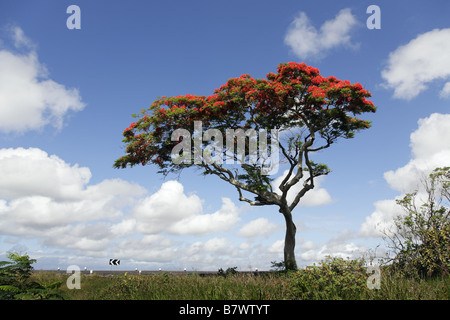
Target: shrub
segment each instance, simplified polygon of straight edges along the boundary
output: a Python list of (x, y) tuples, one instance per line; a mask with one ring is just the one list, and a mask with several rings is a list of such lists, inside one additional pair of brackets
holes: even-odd
[(57, 293), (54, 289), (58, 288), (63, 282), (59, 281), (46, 285), (31, 280), (30, 278), (33, 268), (31, 265), (37, 261), (35, 259), (31, 259), (27, 254), (21, 255), (9, 252), (7, 257), (12, 261), (0, 261), (0, 300), (25, 299), (62, 299), (61, 295)]
[(225, 270), (225, 271), (221, 268), (219, 268), (218, 273), (218, 275), (225, 277), (230, 275), (234, 275), (238, 273), (237, 268), (238, 267), (230, 267)]
[(292, 273), (285, 284), (288, 294), (291, 299), (354, 299), (360, 296), (361, 292), (366, 290), (366, 284), (367, 276), (363, 265), (365, 261), (361, 259), (353, 260), (346, 260), (336, 257), (329, 257), (321, 261), (319, 265), (310, 266), (296, 272)]
[(425, 199), (419, 197), (418, 191), (406, 194), (403, 198), (397, 201), (407, 214), (395, 217), (396, 231), (391, 235), (386, 235), (394, 252), (393, 267), (406, 276), (438, 277), (449, 274), (450, 262), (450, 167), (435, 169), (423, 183), (425, 194)]

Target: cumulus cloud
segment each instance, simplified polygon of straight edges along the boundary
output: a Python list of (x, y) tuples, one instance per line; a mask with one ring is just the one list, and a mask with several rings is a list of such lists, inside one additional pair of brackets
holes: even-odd
[(291, 49), (295, 55), (302, 59), (314, 57), (322, 56), (335, 47), (344, 46), (354, 47), (355, 45), (351, 43), (350, 31), (357, 25), (357, 21), (349, 8), (340, 10), (335, 18), (327, 21), (317, 30), (312, 24), (306, 13), (300, 12), (288, 28), (284, 41)]
[(443, 98), (450, 98), (450, 82), (447, 82), (444, 86), (440, 93), (440, 97)]
[(11, 235), (26, 238), (36, 238), (46, 245), (61, 246), (67, 248), (74, 248), (95, 250), (103, 246), (116, 236), (127, 233), (127, 226), (125, 222), (116, 222), (124, 217), (123, 208), (136, 203), (136, 197), (141, 196), (147, 192), (143, 187), (120, 179), (108, 179), (96, 184), (89, 184), (91, 173), (88, 168), (69, 164), (54, 155), (49, 155), (41, 149), (33, 148), (26, 149), (21, 148), (0, 149), (0, 217), (0, 233), (4, 235)]
[(192, 216), (201, 213), (203, 209), (201, 199), (196, 195), (185, 195), (183, 185), (176, 181), (169, 181), (162, 184), (161, 188), (156, 192), (140, 201), (133, 210), (133, 218), (139, 221), (138, 226), (138, 231), (147, 234), (154, 234), (166, 230), (178, 221), (188, 216)]
[[(213, 213), (205, 213), (202, 205), (203, 200), (194, 194), (186, 194), (183, 185), (176, 181), (166, 181), (155, 193), (150, 193), (142, 186), (119, 179), (107, 179), (95, 184), (90, 183), (91, 175), (89, 168), (69, 163), (55, 155), (50, 155), (38, 148), (10, 148), (0, 150), (0, 234), (25, 239), (34, 239), (48, 248), (59, 248), (86, 257), (103, 257), (111, 249), (123, 259), (130, 257), (160, 261), (181, 260), (187, 251), (178, 251), (186, 244), (174, 242), (165, 235), (181, 236), (186, 235), (202, 236), (230, 230), (240, 219), (239, 214), (241, 210), (229, 198), (223, 198), (221, 207)], [(225, 242), (209, 240), (205, 242), (200, 242), (205, 253), (224, 251), (227, 246)]]
[(316, 245), (311, 241), (304, 241), (306, 242), (302, 242), (300, 247), (302, 248), (300, 249), (307, 250), (312, 250), (316, 248)]
[[(324, 177), (319, 177), (315, 179), (315, 188), (308, 191), (300, 201), (298, 206), (317, 206), (324, 205), (330, 203), (332, 199), (327, 190), (319, 187)], [(287, 198), (288, 203), (292, 203), (292, 202), (303, 187), (304, 178), (302, 179), (288, 191)], [(274, 180), (272, 184), (274, 192), (281, 194), (279, 187), (280, 184), (286, 176), (289, 170), (285, 170), (281, 176)]]
[(204, 242), (198, 241), (190, 245), (190, 247), (186, 250), (189, 252), (189, 256), (198, 254), (209, 253), (213, 253), (219, 255), (227, 254), (231, 254), (233, 249), (230, 240), (223, 238), (219, 238), (215, 237)]
[(377, 201), (374, 205), (376, 210), (369, 216), (365, 220), (362, 224), (358, 233), (359, 237), (382, 237), (386, 235), (390, 235), (394, 230), (394, 226), (393, 222), (396, 216), (403, 214), (401, 207), (397, 205), (394, 199), (387, 200), (383, 200)]
[(142, 200), (133, 210), (133, 217), (136, 219), (139, 231), (146, 234), (153, 234), (161, 232), (166, 232), (177, 235), (187, 234), (196, 235), (204, 235), (216, 232), (229, 230), (239, 219), (239, 209), (229, 198), (223, 198), (221, 208), (216, 212), (209, 214), (203, 213), (202, 200), (196, 195), (186, 195), (182, 184), (176, 181), (169, 181), (164, 183), (158, 191), (150, 196)]
[[(61, 129), (63, 125), (65, 115), (71, 111), (81, 111), (85, 106), (77, 89), (69, 89), (51, 79), (45, 67), (39, 60), (33, 44), (19, 27), (10, 28), (16, 51), (4, 49), (0, 50), (0, 131), (7, 133), (22, 133), (32, 130), (38, 130), (48, 125)], [(26, 53), (15, 52), (19, 49), (25, 49)]]
[(358, 246), (354, 243), (328, 243), (315, 250), (314, 249), (306, 250), (300, 253), (299, 257), (304, 264), (309, 265), (325, 259), (327, 256), (338, 257), (345, 259), (350, 258), (355, 258), (361, 256), (362, 252), (364, 252), (366, 248)]
[(170, 263), (180, 253), (175, 243), (164, 235), (159, 234), (157, 235), (145, 235), (141, 237), (134, 237), (121, 240), (113, 250), (114, 256), (119, 257), (123, 260), (130, 260), (163, 263)]
[(438, 80), (445, 80), (446, 82), (440, 93), (441, 97), (445, 98), (450, 96), (450, 57), (446, 52), (450, 52), (450, 28), (445, 29), (436, 29), (419, 35), (408, 43), (399, 47), (389, 55), (387, 66), (381, 74), (385, 81), (386, 86), (394, 90), (394, 97), (409, 100), (417, 96), (423, 91), (427, 89), (427, 85), (433, 81)]
[(72, 166), (55, 155), (49, 155), (43, 150), (36, 148), (10, 148), (8, 149), (0, 149), (0, 191), (0, 197), (7, 199), (13, 199), (31, 195), (38, 196), (48, 197), (57, 199), (79, 197), (79, 194), (91, 178), (91, 173), (88, 168), (75, 165)]
[(240, 236), (248, 238), (252, 238), (262, 236), (267, 236), (271, 234), (278, 229), (278, 226), (267, 219), (265, 218), (258, 218), (248, 223), (241, 228), (238, 233)]
[(450, 136), (450, 114), (444, 114), (434, 113), (427, 118), (419, 119), (418, 124), (418, 129), (410, 135), (410, 143), (412, 154), (412, 159), (404, 166), (394, 171), (389, 171), (384, 174), (384, 177), (391, 187), (402, 192), (410, 192), (420, 187), (420, 180), (425, 177), (436, 167), (449, 165), (450, 155), (450, 140), (445, 138)]
[(210, 214), (198, 214), (185, 217), (168, 228), (167, 232), (174, 234), (180, 234), (203, 235), (219, 232), (228, 231), (240, 220), (239, 215), (239, 209), (229, 198), (222, 198), (222, 207), (217, 211)]
[[(410, 136), (412, 157), (406, 165), (395, 170), (385, 172), (384, 178), (392, 188), (401, 192), (400, 199), (406, 193), (412, 192), (418, 190), (419, 197), (424, 191), (421, 180), (425, 178), (434, 168), (449, 165), (450, 153), (450, 142), (446, 139), (450, 134), (450, 114), (445, 114), (433, 113), (429, 117), (418, 120), (418, 129), (413, 132)], [(402, 208), (395, 203), (395, 199), (388, 199), (379, 201), (375, 203), (375, 210), (371, 215), (366, 218), (359, 231), (359, 235), (365, 237), (377, 237), (382, 235), (382, 232), (391, 232), (395, 230), (393, 223), (393, 218), (403, 213)]]
[(282, 254), (284, 251), (284, 239), (282, 240), (278, 240), (273, 243), (268, 249), (268, 252)]
[[(204, 200), (195, 194), (188, 193), (179, 181), (168, 181), (162, 184), (159, 189), (151, 193), (141, 186), (121, 179), (106, 179), (97, 183), (91, 183), (92, 172), (89, 168), (65, 161), (56, 155), (52, 155), (38, 148), (0, 148), (0, 234), (15, 239), (33, 239), (46, 248), (43, 259), (61, 259), (71, 264), (86, 263), (96, 261), (107, 261), (107, 256), (122, 259), (123, 263), (136, 263), (154, 268), (161, 267), (176, 269), (188, 266), (194, 266), (203, 270), (216, 270), (220, 267), (238, 266), (242, 269), (253, 268), (270, 268), (269, 262), (281, 259), (284, 241), (280, 240), (267, 244), (252, 240), (258, 237), (266, 237), (283, 228), (265, 218), (258, 218), (240, 225), (242, 208), (236, 206), (229, 198), (222, 198), (222, 203), (216, 210), (206, 211), (203, 205)], [(232, 243), (225, 233), (230, 231), (249, 239), (249, 242)], [(324, 203), (312, 197), (310, 204)], [(188, 236), (196, 236), (196, 242), (190, 242)], [(311, 249), (311, 244), (305, 244), (302, 249)], [(56, 250), (52, 258), (50, 250)]]
[(325, 243), (315, 243), (311, 241), (301, 241), (300, 243), (298, 255), (299, 263), (303, 265), (311, 265), (325, 259), (327, 256), (338, 257), (345, 259), (349, 258), (354, 259), (364, 256), (368, 251), (364, 245), (359, 244), (354, 241), (357, 237), (357, 233), (352, 230), (344, 229), (336, 236), (331, 238)]

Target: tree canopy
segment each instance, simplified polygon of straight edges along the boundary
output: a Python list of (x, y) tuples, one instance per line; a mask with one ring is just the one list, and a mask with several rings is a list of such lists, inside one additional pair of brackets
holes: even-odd
[(287, 129), (295, 127), (307, 127), (311, 133), (318, 133), (329, 145), (339, 137), (352, 138), (355, 130), (369, 128), (370, 122), (354, 117), (364, 112), (375, 112), (376, 109), (371, 101), (365, 100), (372, 95), (358, 83), (352, 84), (348, 81), (339, 80), (332, 76), (325, 78), (319, 74), (319, 70), (303, 63), (281, 63), (276, 73), (267, 73), (267, 79), (255, 79), (247, 74), (231, 79), (208, 97), (189, 94), (171, 97), (162, 97), (153, 102), (149, 109), (144, 109), (136, 116), (141, 118), (123, 131), (127, 154), (116, 161), (114, 166), (123, 168), (130, 165), (153, 163), (159, 166), (165, 174), (171, 169), (180, 169), (171, 161), (170, 152), (177, 142), (171, 141), (170, 133), (179, 128), (193, 128), (194, 121), (202, 121), (205, 126), (212, 129), (241, 128), (265, 129), (269, 128)]

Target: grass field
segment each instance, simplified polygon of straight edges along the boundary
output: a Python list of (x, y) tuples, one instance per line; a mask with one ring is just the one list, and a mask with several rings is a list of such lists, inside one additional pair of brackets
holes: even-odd
[(40, 272), (32, 274), (32, 279), (44, 284), (62, 280), (61, 286), (55, 290), (65, 299), (76, 300), (294, 300), (313, 299), (320, 300), (448, 300), (448, 290), (450, 286), (450, 276), (433, 279), (410, 279), (386, 273), (381, 274), (381, 288), (369, 290), (362, 278), (359, 282), (352, 279), (346, 282), (341, 278), (334, 277), (332, 282), (321, 274), (321, 278), (305, 277), (308, 270), (301, 270), (293, 273), (272, 273), (260, 275), (238, 273), (231, 275), (223, 276), (217, 275), (202, 277), (197, 274), (174, 274), (166, 273), (147, 275), (130, 274), (110, 276), (104, 276), (96, 274), (81, 274), (81, 289), (68, 289), (66, 282), (70, 275), (62, 273)]

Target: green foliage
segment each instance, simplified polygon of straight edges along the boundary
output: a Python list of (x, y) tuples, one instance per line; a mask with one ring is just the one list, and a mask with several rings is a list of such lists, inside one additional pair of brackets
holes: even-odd
[(285, 272), (286, 270), (286, 265), (284, 261), (276, 262), (278, 261), (271, 261), (271, 270), (281, 272)]
[(218, 273), (218, 275), (225, 277), (229, 276), (230, 275), (234, 275), (238, 273), (237, 268), (238, 267), (230, 267), (225, 270), (225, 271), (221, 268), (219, 268)]
[(303, 270), (299, 270), (291, 275), (285, 284), (290, 299), (295, 299), (354, 299), (361, 295), (366, 290), (367, 275), (363, 266), (364, 260), (346, 260), (336, 257), (328, 257), (318, 265), (310, 266)]
[(246, 171), (246, 174), (241, 174), (237, 175), (238, 179), (243, 181), (249, 188), (254, 190), (258, 192), (259, 191), (272, 191), (271, 182), (274, 179), (267, 175), (261, 175), (260, 173), (261, 169), (257, 166), (253, 165), (242, 164), (242, 168)]
[(11, 261), (0, 261), (0, 300), (10, 300), (14, 299), (19, 300), (30, 299), (34, 300), (49, 299), (60, 299), (63, 297), (55, 291), (61, 286), (62, 281), (58, 281), (45, 285), (30, 279), (33, 268), (31, 265), (37, 261), (35, 259), (31, 259), (27, 254), (21, 255), (9, 252), (7, 256)]
[(284, 260), (279, 262), (275, 261), (271, 261), (271, 269), (272, 271), (276, 271), (281, 273), (285, 273), (289, 271), (296, 270), (297, 270), (297, 266), (295, 261), (289, 260), (286, 261)]
[(326, 175), (331, 171), (327, 165), (325, 164), (320, 163), (316, 163), (312, 161), (309, 161), (308, 167), (306, 167), (302, 170), (306, 171), (310, 171), (309, 167), (310, 169), (311, 167), (311, 174), (316, 177), (317, 176)]
[(1, 261), (0, 264), (0, 281), (5, 282), (15, 281), (18, 282), (22, 282), (26, 280), (30, 277), (33, 268), (31, 265), (37, 261), (34, 259), (30, 259), (28, 255), (20, 255), (16, 253), (9, 252), (7, 256), (11, 261)]
[[(388, 237), (391, 242), (390, 246), (395, 252), (392, 268), (395, 268), (406, 276), (421, 276), (434, 277), (449, 274), (450, 266), (450, 199), (449, 195), (450, 167), (435, 169), (424, 183), (426, 194), (426, 199), (419, 198), (418, 191), (407, 194), (396, 202), (405, 209), (406, 214), (396, 217), (395, 222), (397, 230), (393, 236)], [(418, 202), (423, 204), (418, 205)]]

